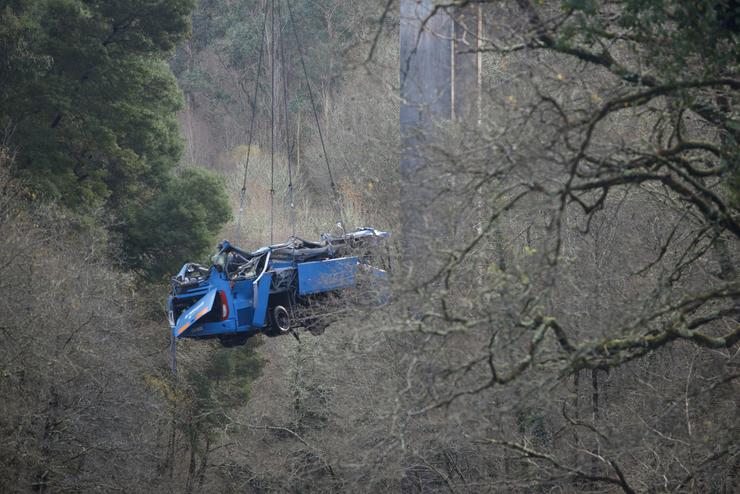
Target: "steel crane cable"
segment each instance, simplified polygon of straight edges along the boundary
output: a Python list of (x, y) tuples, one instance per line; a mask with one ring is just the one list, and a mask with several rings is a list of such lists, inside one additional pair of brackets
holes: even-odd
[(270, 178), (271, 182), (270, 193), (270, 245), (273, 245), (274, 223), (274, 166), (275, 144), (275, 117), (274, 113), (275, 107), (275, 50), (276, 45), (274, 33), (275, 31), (275, 0), (271, 0), (271, 23), (270, 56), (271, 78), (271, 173)]
[[(244, 208), (248, 170), (257, 107), (256, 103), (264, 51), (268, 10), (271, 18), (271, 39), (270, 54), (271, 76), (271, 163), (270, 214), (270, 245), (274, 239), (274, 165), (275, 143), (275, 118), (274, 114), (275, 98), (275, 63), (277, 46), (275, 40), (275, 0), (265, 0), (263, 22), (258, 63), (257, 74), (252, 102), (252, 113), (250, 121), (248, 147), (240, 199), (239, 216), (237, 220), (236, 242), (240, 243), (241, 225)], [(285, 0), (289, 16), (289, 20), (295, 37), (296, 45), (304, 75), (326, 165), (333, 196), (334, 207), (339, 217), (341, 227), (344, 232), (345, 224), (340, 197), (334, 179), (326, 148), (306, 65), (304, 56), (289, 0)], [(292, 168), (290, 153), (287, 102), (287, 79), (284, 74), (283, 86), (289, 183), (288, 188), (293, 236), (295, 236), (295, 215), (293, 197)], [(281, 35), (280, 48), (283, 65), (285, 66), (284, 43)], [(280, 16), (280, 0), (278, 0), (278, 16)]]
[(265, 0), (264, 13), (261, 37), (257, 71), (255, 82), (254, 92), (252, 100), (252, 113), (250, 123), (247, 152), (243, 180), (243, 185), (240, 194), (240, 200), (239, 215), (237, 219), (236, 242), (238, 246), (240, 241), (241, 225), (242, 218), (244, 211), (244, 206), (246, 191), (248, 168), (251, 151), (251, 147), (253, 136), (254, 123), (257, 109), (256, 103), (262, 64), (264, 47), (264, 43), (266, 31), (266, 23), (268, 10), (267, 7), (267, 0)]
[(317, 128), (324, 157), (327, 167), (335, 207), (340, 219), (340, 224), (343, 231), (345, 230), (345, 224), (338, 192), (334, 181), (328, 156), (325, 145), (321, 128), (310, 82), (301, 45), (289, 0), (286, 0), (287, 7), (290, 21), (295, 38), (297, 50), (300, 56), (301, 64), (304, 74), (311, 104)]
[[(289, 214), (292, 232), (292, 237), (295, 238), (296, 234), (296, 226), (295, 207), (293, 195), (291, 152), (289, 128), (288, 97), (287, 65), (285, 55), (284, 40), (282, 35), (283, 29), (281, 27), (280, 42), (280, 55), (283, 73), (282, 72), (283, 86), (283, 98), (285, 131), (286, 149), (288, 172), (288, 190)], [(282, 20), (281, 4), (280, 0), (278, 0), (278, 18)]]

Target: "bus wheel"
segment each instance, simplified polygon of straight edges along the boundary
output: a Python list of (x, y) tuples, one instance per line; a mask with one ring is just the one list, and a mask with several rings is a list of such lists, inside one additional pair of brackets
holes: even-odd
[(290, 314), (286, 308), (281, 305), (276, 305), (272, 310), (271, 314), (272, 318), (271, 317), (272, 328), (275, 333), (284, 334), (291, 332), (291, 319)]

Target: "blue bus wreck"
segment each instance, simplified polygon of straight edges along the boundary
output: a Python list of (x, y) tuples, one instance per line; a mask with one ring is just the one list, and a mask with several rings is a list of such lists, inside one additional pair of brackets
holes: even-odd
[(292, 334), (297, 337), (296, 329), (302, 328), (317, 334), (322, 332), (326, 324), (320, 316), (297, 317), (302, 308), (313, 307), (313, 314), (320, 313), (322, 301), (332, 294), (357, 286), (361, 279), (384, 282), (387, 278), (387, 272), (370, 264), (373, 250), (380, 240), (389, 237), (389, 233), (363, 227), (338, 238), (324, 234), (318, 243), (294, 238), (284, 243), (261, 248), (253, 252), (243, 251), (226, 241), (222, 242), (210, 268), (194, 263), (186, 263), (173, 279), (168, 300), (168, 316), (173, 338), (217, 338), (226, 346), (240, 345), (256, 334), (263, 333), (269, 336)]

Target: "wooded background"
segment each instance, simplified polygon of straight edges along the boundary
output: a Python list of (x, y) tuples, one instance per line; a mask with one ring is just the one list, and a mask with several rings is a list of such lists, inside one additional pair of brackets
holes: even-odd
[[(738, 392), (740, 183), (739, 4), (733, 0), (507, 1), (293, 0), (294, 30), (284, 0), (38, 0), (30, 2), (0, 0), (0, 334), (0, 492), (736, 492), (740, 487)], [(349, 295), (330, 310), (335, 321), (321, 337), (254, 339), (236, 349), (198, 341), (179, 342), (178, 379), (168, 369), (169, 336), (164, 307), (168, 279), (185, 261), (205, 261), (219, 238), (234, 239), (241, 221), (241, 247), (253, 249), (292, 234), (286, 161), (293, 162), (296, 233), (310, 240), (338, 222), (307, 86), (312, 88), (346, 224), (390, 230), (391, 303), (371, 310)], [(271, 177), (271, 70), (275, 75), (275, 175)], [(275, 188), (274, 232), (270, 232), (270, 184)], [(267, 20), (264, 57), (258, 74), (262, 24)], [(244, 213), (238, 206), (249, 153)], [(306, 59), (308, 81), (303, 74), (295, 34)], [(265, 7), (275, 5), (275, 29)]]

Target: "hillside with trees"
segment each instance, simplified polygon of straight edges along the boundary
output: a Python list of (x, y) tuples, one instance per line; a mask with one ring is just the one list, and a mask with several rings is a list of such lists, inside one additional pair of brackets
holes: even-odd
[[(0, 492), (693, 492), (722, 493), (740, 490), (740, 393), (740, 112), (740, 4), (733, 0), (674, 1), (348, 0), (0, 0), (0, 350)], [(349, 293), (326, 306), (333, 322), (322, 335), (270, 338), (260, 334), (231, 349), (213, 339), (177, 342), (177, 375), (170, 368), (170, 333), (165, 306), (169, 280), (187, 260), (207, 263), (218, 241), (230, 238), (248, 251), (296, 235), (309, 239), (334, 230), (341, 219), (349, 229), (369, 225), (393, 232), (382, 259), (392, 278), (389, 302), (379, 307)]]

